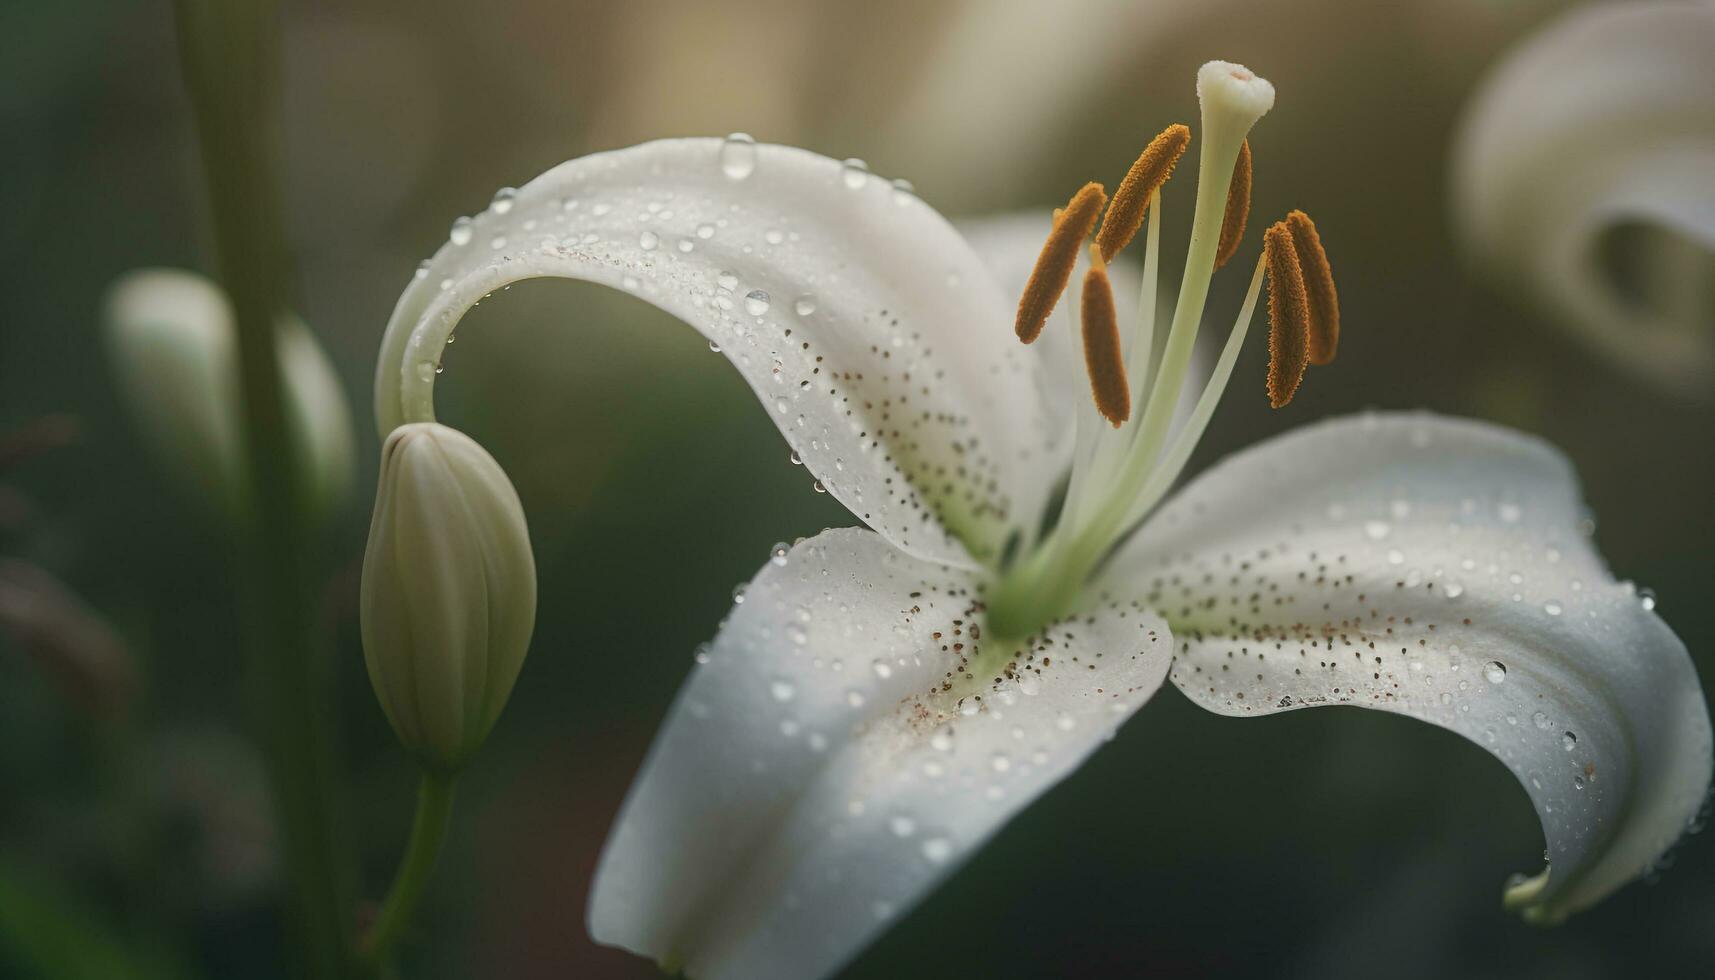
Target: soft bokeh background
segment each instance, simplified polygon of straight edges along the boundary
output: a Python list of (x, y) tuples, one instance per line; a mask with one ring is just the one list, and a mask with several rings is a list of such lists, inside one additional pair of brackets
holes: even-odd
[[(1651, 587), (1707, 679), (1715, 679), (1715, 411), (1619, 374), (1469, 274), (1448, 237), (1447, 152), (1459, 110), (1491, 59), (1562, 5), (1495, 0), (1077, 3), (888, 0), (428, 1), (404, 6), (297, 2), (285, 13), (282, 123), (296, 306), (332, 354), (360, 412), (363, 493), (325, 538), (325, 627), (335, 667), (346, 817), (368, 896), (384, 889), (408, 824), (415, 778), (367, 688), (356, 638), (356, 583), (377, 450), (366, 410), (380, 331), (414, 264), (440, 244), (452, 219), (565, 158), (658, 136), (744, 132), (868, 162), (952, 215), (1052, 206), (1087, 178), (1114, 181), (1159, 127), (1195, 117), (1194, 68), (1212, 56), (1248, 63), (1278, 86), (1279, 103), (1254, 134), (1259, 215), (1301, 206), (1316, 216), (1339, 277), (1346, 329), (1341, 355), (1280, 414), (1266, 409), (1262, 344), (1253, 344), (1200, 452), (1202, 462), (1300, 422), (1366, 407), (1425, 407), (1496, 420), (1548, 437), (1575, 460), (1615, 572)], [(112, 976), (287, 976), (271, 813), (250, 730), (227, 544), (146, 458), (116, 403), (98, 332), (101, 291), (120, 272), (146, 264), (211, 269), (204, 196), (167, 3), (23, 0), (0, 7), (0, 535), (1, 583), (59, 581), (76, 596), (46, 631), (0, 630), (0, 976), (52, 976), (55, 943), (111, 953)], [(1634, 885), (1563, 929), (1536, 930), (1501, 912), (1498, 892), (1509, 871), (1537, 869), (1542, 838), (1525, 795), (1495, 759), (1448, 733), (1377, 712), (1316, 710), (1241, 722), (1202, 713), (1168, 688), (1066, 784), (1037, 803), (849, 969), (850, 976), (1518, 976), (1703, 975), (1715, 959), (1715, 841), (1692, 837), (1657, 883)], [(693, 333), (628, 296), (546, 282), (511, 288), (472, 313), (446, 359), (441, 416), (486, 444), (516, 480), (532, 524), (543, 596), (535, 643), (510, 708), (463, 787), (452, 840), (405, 956), (410, 977), (652, 977), (651, 964), (589, 943), (581, 920), (595, 854), (654, 730), (701, 642), (775, 542), (852, 522), (789, 457), (738, 376)], [(1241, 282), (1217, 282), (1213, 323), (1237, 304)], [(1189, 206), (1170, 207), (1166, 241), (1182, 242)]]

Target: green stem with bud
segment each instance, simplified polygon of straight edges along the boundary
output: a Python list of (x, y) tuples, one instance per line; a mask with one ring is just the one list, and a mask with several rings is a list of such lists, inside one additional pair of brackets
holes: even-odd
[(374, 967), (380, 968), (388, 962), (394, 947), (409, 926), (446, 839), (454, 798), (456, 774), (425, 769), (419, 788), (418, 802), (408, 843), (395, 877), (364, 946), (365, 959)]

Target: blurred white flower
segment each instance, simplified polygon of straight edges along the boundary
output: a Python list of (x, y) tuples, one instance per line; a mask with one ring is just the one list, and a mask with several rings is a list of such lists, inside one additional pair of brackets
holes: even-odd
[[(234, 514), (246, 489), (235, 325), (230, 304), (218, 286), (198, 274), (170, 269), (144, 269), (125, 274), (110, 288), (106, 303), (105, 332), (110, 359), (126, 408), (168, 475), (189, 491), (227, 515)], [(335, 370), (309, 329), (294, 316), (285, 316), (278, 325), (278, 353), (289, 423), (300, 450), (298, 465), (304, 502), (312, 516), (328, 516), (344, 502), (353, 483), (354, 441), (349, 404)]]
[(1715, 3), (1646, 2), (1586, 6), (1555, 21), (1509, 54), (1481, 87), (1467, 112), (1454, 154), (1453, 194), (1457, 230), (1478, 271), (1503, 288), (1515, 290), (1614, 362), (1687, 394), (1706, 397), (1715, 389), (1715, 14)]
[[(1239, 66), (1213, 61), (1199, 72), (1198, 189), (1184, 274), (1169, 327), (1156, 329), (1162, 179), (1185, 145), (1172, 126), (1147, 150), (1103, 217), (1103, 188), (1086, 184), (1040, 238), (984, 231), (985, 256), (909, 189), (859, 165), (746, 138), (666, 140), (565, 162), (464, 220), (399, 298), (377, 362), (378, 427), (430, 421), (441, 353), (461, 317), (485, 296), (523, 278), (562, 277), (608, 284), (678, 315), (741, 372), (804, 466), (869, 529), (840, 529), (775, 549), (696, 663), (625, 804), (599, 865), (588, 915), (591, 934), (698, 977), (815, 977), (837, 970), (1040, 793), (1071, 773), (1169, 678), (1200, 706), (1236, 716), (1339, 703), (1405, 714), (1450, 729), (1491, 751), (1518, 777), (1541, 817), (1553, 870), (1510, 887), (1508, 901), (1549, 921), (1590, 905), (1643, 872), (1686, 828), (1710, 780), (1708, 711), (1685, 647), (1629, 587), (1616, 583), (1589, 542), (1571, 468), (1547, 445), (1489, 425), (1423, 415), (1364, 416), (1307, 427), (1234, 456), (1166, 499), (1229, 382), (1266, 269), (1270, 278), (1270, 400), (1284, 404), (1308, 364), (1331, 359), (1339, 320), (1332, 279), (1315, 230), (1300, 213), (1270, 227), (1241, 313), (1208, 377), (1190, 367), (1213, 271), (1241, 245), (1248, 195), (1247, 130), (1273, 104), (1273, 86)], [(1148, 206), (1139, 303), (1118, 303), (1104, 271)], [(1097, 218), (1103, 223), (1077, 301), (1058, 302)], [(1029, 282), (997, 283), (992, 270), (1028, 269), (1019, 252), (1038, 254)], [(1182, 388), (1198, 391), (1192, 410), (1173, 421)]]
[(366, 666), (376, 695), (402, 744), (431, 768), (445, 772), (459, 769), (486, 739), (507, 702), (525, 658), (534, 626), (537, 593), (534, 561), (522, 508), (513, 486), (497, 462), (474, 439), (436, 423), (416, 423), (395, 428), (383, 445), (378, 492), (362, 571), (361, 622)]

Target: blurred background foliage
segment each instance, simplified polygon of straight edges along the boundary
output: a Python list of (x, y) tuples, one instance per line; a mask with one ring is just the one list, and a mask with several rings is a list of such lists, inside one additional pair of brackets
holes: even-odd
[[(1615, 573), (1650, 587), (1707, 678), (1715, 678), (1715, 412), (1617, 372), (1469, 274), (1447, 231), (1447, 151), (1460, 109), (1494, 57), (1563, 5), (1540, 0), (1081, 3), (805, 0), (424, 2), (407, 6), (300, 2), (285, 10), (281, 129), (296, 308), (330, 351), (358, 409), (362, 493), (319, 543), (349, 832), (361, 852), (363, 894), (378, 896), (403, 842), (415, 781), (366, 685), (357, 637), (356, 586), (377, 447), (368, 425), (374, 354), (394, 299), (453, 219), (563, 159), (655, 137), (745, 131), (902, 175), (951, 216), (1053, 205), (1086, 178), (1114, 181), (1159, 127), (1195, 117), (1194, 67), (1213, 56), (1247, 63), (1276, 83), (1280, 102), (1255, 133), (1257, 213), (1312, 212), (1338, 271), (1346, 328), (1341, 357), (1280, 414), (1266, 409), (1262, 344), (1252, 344), (1198, 457), (1205, 462), (1292, 425), (1373, 405), (1480, 416), (1544, 435), (1575, 460)], [(276, 977), (289, 973), (271, 812), (249, 728), (227, 540), (146, 458), (114, 395), (98, 332), (102, 290), (121, 272), (149, 264), (212, 270), (192, 120), (180, 79), (168, 3), (20, 0), (0, 7), (0, 270), (0, 968), (0, 976)], [(1524, 794), (1495, 759), (1448, 733), (1372, 712), (1316, 711), (1231, 723), (1163, 691), (1109, 747), (1026, 814), (850, 968), (850, 976), (1677, 976), (1715, 961), (1715, 846), (1694, 836), (1657, 883), (1633, 886), (1557, 931), (1525, 927), (1499, 908), (1505, 874), (1536, 869), (1542, 837)], [(425, 977), (650, 977), (652, 964), (590, 944), (581, 922), (589, 878), (609, 822), (691, 658), (774, 542), (853, 522), (789, 456), (739, 378), (693, 333), (630, 297), (560, 282), (519, 284), (475, 309), (447, 354), (441, 416), (488, 447), (514, 478), (531, 521), (542, 584), (537, 639), (509, 710), (465, 781), (451, 843), (406, 953), (406, 974)], [(1212, 323), (1238, 304), (1241, 281), (1217, 282)], [(1182, 241), (1190, 207), (1173, 200), (1167, 240)]]

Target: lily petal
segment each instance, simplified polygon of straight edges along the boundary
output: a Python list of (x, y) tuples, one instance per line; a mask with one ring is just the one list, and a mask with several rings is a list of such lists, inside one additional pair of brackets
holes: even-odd
[(823, 486), (878, 532), (912, 554), (956, 564), (995, 560), (1013, 524), (1035, 520), (1057, 475), (1049, 449), (1057, 435), (1039, 400), (1035, 362), (1011, 339), (1012, 306), (956, 231), (921, 199), (857, 167), (796, 149), (729, 139), (663, 140), (567, 162), (538, 177), (456, 230), (403, 294), (388, 326), (377, 375), (376, 414), (383, 434), (407, 419), (432, 418), (432, 387), (441, 349), (464, 312), (485, 295), (517, 280), (546, 276), (587, 280), (630, 291), (698, 329), (739, 368), (795, 451)]
[[(1570, 12), (1508, 55), (1468, 108), (1455, 154), (1453, 188), (1458, 229), (1481, 269), (1498, 283), (1522, 283), (1541, 306), (1615, 361), (1697, 395), (1706, 395), (1715, 371), (1715, 319), (1704, 294), (1715, 251), (1715, 109), (1715, 5), (1649, 2), (1592, 5)], [(1664, 255), (1650, 255), (1635, 297), (1628, 296), (1603, 258), (1603, 246), (1613, 233), (1641, 229)]]
[(1711, 731), (1705, 700), (1685, 647), (1629, 584), (1617, 584), (1588, 539), (1574, 474), (1560, 453), (1532, 438), (1482, 423), (1415, 414), (1350, 417), (1301, 429), (1231, 457), (1191, 483), (1147, 523), (1112, 564), (1107, 585), (1115, 594), (1140, 595), (1171, 622), (1178, 642), (1172, 679), (1194, 702), (1223, 715), (1259, 715), (1314, 705), (1345, 704), (1408, 715), (1457, 732), (1494, 754), (1514, 773), (1539, 811), (1553, 871), (1509, 888), (1508, 903), (1549, 922), (1590, 905), (1644, 872), (1683, 834), (1705, 798), (1711, 771)]
[[(597, 940), (648, 955), (698, 978), (801, 978), (830, 974), (924, 895), (1011, 816), (1075, 768), (1164, 681), (1172, 641), (1158, 618), (1130, 608), (1110, 608), (1054, 628), (1012, 681), (962, 680), (963, 657), (982, 643), (976, 581), (968, 572), (912, 559), (867, 530), (831, 530), (794, 547), (783, 566), (765, 565), (695, 667), (626, 802), (599, 865), (590, 905), (590, 931)], [(967, 696), (941, 690), (949, 680), (972, 685)]]

